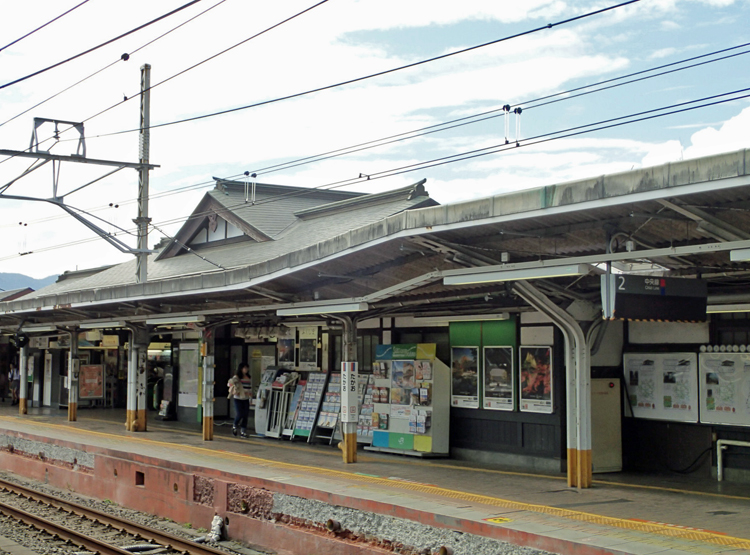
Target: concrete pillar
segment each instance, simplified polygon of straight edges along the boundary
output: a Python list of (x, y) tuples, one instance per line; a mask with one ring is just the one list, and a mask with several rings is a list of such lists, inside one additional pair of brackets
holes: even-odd
[(148, 333), (146, 329), (133, 326), (129, 328), (131, 335), (129, 345), (126, 412), (126, 431), (147, 431), (146, 399), (147, 383), (146, 365), (147, 361)]
[[(356, 363), (357, 354), (356, 331), (356, 324), (349, 316), (337, 316), (335, 317), (343, 323), (342, 350), (342, 366), (347, 363)], [(351, 422), (345, 422), (342, 413), (342, 434), (343, 440), (338, 446), (342, 450), (343, 463), (353, 463), (357, 462), (357, 421)], [(354, 387), (357, 386), (355, 377)]]
[(205, 339), (203, 350), (206, 354), (203, 358), (202, 406), (203, 407), (202, 430), (203, 441), (208, 441), (213, 440), (214, 432), (214, 388), (215, 380), (214, 376), (215, 368), (215, 360), (213, 352), (213, 336)]
[(27, 387), (28, 359), (28, 346), (24, 346), (20, 348), (19, 359), (19, 366), (18, 366), (20, 378), (19, 399), (19, 414), (24, 415), (28, 413), (27, 395), (28, 385)]
[(70, 332), (70, 345), (68, 363), (68, 421), (77, 421), (78, 394), (79, 376), (79, 370), (80, 362), (78, 358), (78, 332), (74, 330)]

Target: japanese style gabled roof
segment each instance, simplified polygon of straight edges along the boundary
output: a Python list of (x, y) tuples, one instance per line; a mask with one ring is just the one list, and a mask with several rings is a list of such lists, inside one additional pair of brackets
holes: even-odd
[[(406, 210), (438, 205), (426, 192), (423, 181), (397, 190), (374, 194), (257, 184), (254, 203), (249, 199), (245, 202), (245, 183), (217, 179), (216, 188), (206, 194), (187, 221), (176, 235), (161, 251), (150, 256), (148, 262), (148, 281), (152, 282), (213, 273), (256, 265), (317, 244), (355, 228), (377, 222)], [(61, 280), (29, 295), (35, 297), (135, 284), (136, 261), (135, 259), (75, 280)], [(240, 241), (201, 245), (198, 251), (185, 248), (197, 230), (214, 214), (241, 229), (246, 236)]]

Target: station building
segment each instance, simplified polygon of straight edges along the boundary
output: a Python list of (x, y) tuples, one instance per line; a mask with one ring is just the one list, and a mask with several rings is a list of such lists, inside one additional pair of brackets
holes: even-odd
[(138, 283), (135, 262), (64, 274), (52, 285), (0, 303), (0, 358), (20, 357), (27, 377), (22, 388), (22, 407), (68, 407), (69, 418), (77, 418), (77, 408), (101, 406), (125, 409), (127, 429), (147, 431), (148, 418), (170, 418), (203, 424), (204, 439), (212, 440), (215, 421), (233, 416), (225, 384), (240, 362), (250, 362), (255, 386), (256, 432), (273, 438), (335, 442), (342, 362), (357, 362), (360, 379), (357, 431), (364, 448), (417, 456), (443, 456), (547, 472), (567, 472), (569, 485), (588, 487), (592, 472), (627, 470), (692, 472), (734, 480), (750, 480), (750, 319), (750, 151), (741, 151), (445, 205), (431, 200), (424, 181), (388, 193), (364, 194), (218, 179), (174, 238), (159, 245), (147, 262), (148, 280)]

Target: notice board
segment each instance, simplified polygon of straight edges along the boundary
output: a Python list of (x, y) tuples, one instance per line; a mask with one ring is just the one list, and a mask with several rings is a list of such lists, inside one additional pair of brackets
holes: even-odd
[(699, 358), (700, 420), (704, 423), (750, 426), (750, 353), (700, 353)]
[(697, 354), (682, 352), (680, 353), (626, 353), (623, 358), (624, 362), (625, 384), (632, 414), (624, 413), (628, 416), (661, 420), (697, 423), (699, 418)]

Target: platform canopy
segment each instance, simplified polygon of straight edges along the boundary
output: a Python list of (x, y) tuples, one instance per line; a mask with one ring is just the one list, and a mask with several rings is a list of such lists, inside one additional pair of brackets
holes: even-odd
[(7, 332), (26, 326), (53, 324), (60, 326), (200, 317), (203, 326), (229, 320), (249, 324), (268, 325), (315, 314), (350, 312), (360, 318), (403, 316), (420, 317), (496, 314), (530, 309), (512, 290), (513, 280), (535, 279), (534, 285), (560, 306), (579, 301), (600, 305), (600, 274), (608, 271), (706, 280), (709, 310), (750, 310), (750, 150), (741, 151), (499, 195), (450, 205), (439, 205), (429, 197), (424, 181), (387, 193), (367, 195), (258, 184), (251, 203), (246, 183), (218, 180), (177, 236), (150, 258), (148, 282), (135, 284), (135, 260), (117, 266), (63, 275), (57, 283), (12, 301), (0, 302), (0, 328)]

